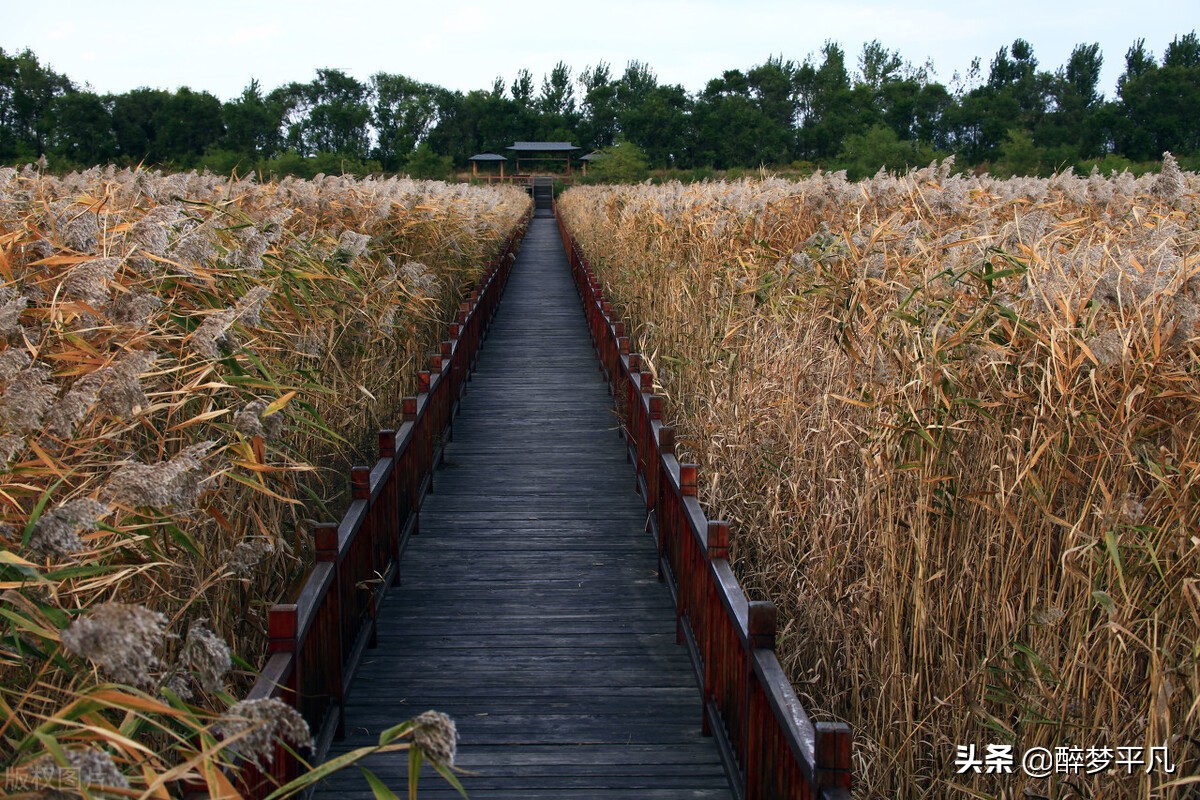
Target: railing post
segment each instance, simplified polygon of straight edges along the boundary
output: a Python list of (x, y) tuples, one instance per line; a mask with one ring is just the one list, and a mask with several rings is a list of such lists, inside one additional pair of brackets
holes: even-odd
[(675, 455), (675, 430), (674, 426), (664, 426), (660, 428), (659, 439), (659, 450), (662, 455)]
[(748, 629), (749, 647), (757, 649), (766, 649), (774, 652), (777, 627), (777, 609), (772, 601), (749, 601), (748, 606)]
[[(450, 403), (449, 394), (445, 371), (446, 364), (441, 352), (428, 354), (429, 368), (431, 375), (431, 390), (429, 398), (429, 407), (430, 418), (434, 425), (430, 432), (431, 440), (431, 456), (430, 463), (431, 485), (433, 473), (439, 465), (438, 452), (438, 444), (445, 442), (445, 434), (449, 413)], [(439, 377), (436, 393), (432, 391), (432, 376), (435, 372)]]
[(817, 775), (821, 797), (825, 800), (848, 800), (851, 787), (851, 731), (848, 724), (840, 722), (817, 722), (815, 726), (816, 742)]
[(351, 469), (351, 478), (352, 498), (355, 500), (370, 500), (370, 471), (369, 467), (363, 466), (353, 466)]
[(433, 462), (433, 432), (431, 427), (432, 417), (436, 416), (432, 407), (430, 392), (431, 384), (431, 373), (427, 370), (418, 371), (418, 395), (426, 395), (426, 405), (425, 414), (419, 425), (419, 437), (421, 441), (421, 457), (419, 466), (422, 481), (428, 474), (429, 482), (429, 492), (433, 493), (433, 472), (435, 466)]
[(417, 396), (402, 397), (402, 421), (413, 425), (410, 434), (410, 440), (401, 460), (404, 471), (403, 477), (405, 488), (408, 493), (408, 511), (415, 516), (411, 535), (419, 535), (419, 513), (421, 498), (420, 492), (423, 479), (420, 473), (420, 466), (416, 457), (420, 432), (416, 424)]
[(301, 710), (300, 691), (301, 654), (299, 650), (298, 633), (299, 629), (298, 608), (296, 604), (275, 604), (270, 608), (268, 616), (268, 654), (283, 653), (291, 653), (293, 665), (290, 678), (287, 685), (284, 700), (295, 708)]
[(268, 648), (269, 653), (289, 652), (295, 654), (297, 649), (298, 619), (298, 607), (294, 604), (274, 604), (269, 611), (268, 624), (269, 639)]
[(710, 520), (707, 525), (706, 540), (705, 612), (703, 641), (698, 644), (698, 649), (703, 659), (703, 681), (701, 710), (703, 735), (710, 737), (713, 733), (706, 705), (716, 694), (715, 680), (716, 674), (718, 616), (721, 612), (712, 566), (713, 560), (727, 560), (729, 555), (729, 523), (723, 520)]
[(662, 419), (663, 404), (663, 397), (660, 395), (652, 395), (650, 398), (650, 420), (653, 421)]
[[(298, 607), (294, 604), (275, 604), (270, 609), (268, 615), (268, 654), (283, 653), (291, 653), (292, 667), (289, 678), (280, 693), (280, 698), (298, 711), (302, 716), (304, 711), (301, 701), (300, 692), (302, 684), (302, 664), (298, 644)], [(298, 769), (291, 754), (277, 742), (274, 746), (276, 757), (284, 762), (278, 765), (283, 775), (291, 776), (297, 773)], [(306, 720), (311, 726), (313, 720)]]
[(683, 497), (697, 497), (698, 465), (691, 463), (680, 465), (680, 490)]
[(758, 800), (762, 792), (762, 754), (760, 750), (761, 730), (765, 721), (762, 717), (764, 709), (755, 700), (753, 689), (756, 683), (754, 668), (755, 650), (762, 649), (774, 652), (777, 628), (777, 609), (771, 601), (750, 601), (748, 605), (746, 666), (745, 679), (744, 731), (745, 751), (742, 760), (745, 778), (745, 800)]
[(325, 562), (336, 563), (338, 555), (338, 526), (334, 523), (318, 523), (313, 529), (315, 552), (315, 558), (317, 562)]
[[(351, 486), (352, 500), (363, 500), (369, 505), (362, 526), (357, 535), (367, 537), (368, 570), (376, 574), (382, 574), (383, 565), (376, 563), (378, 550), (376, 545), (377, 527), (374, 523), (370, 506), (370, 468), (363, 466), (353, 466), (351, 470)], [(376, 591), (371, 581), (374, 575), (350, 575), (356, 586), (364, 585), (367, 596), (367, 608), (370, 628), (368, 646), (374, 649), (377, 645), (377, 631), (376, 618), (377, 614)]]
[(334, 523), (318, 523), (313, 529), (317, 563), (329, 563), (332, 568), (332, 585), (329, 591), (328, 600), (332, 608), (331, 615), (335, 630), (334, 637), (337, 643), (337, 659), (332, 665), (334, 675), (331, 682), (333, 686), (332, 701), (338, 707), (337, 720), (334, 732), (334, 739), (341, 741), (345, 734), (345, 688), (342, 671), (348, 655), (345, 638), (344, 611), (341, 578), (341, 566), (338, 562), (338, 525)]
[(378, 432), (379, 457), (390, 462), (391, 468), (381, 496), (384, 498), (387, 517), (385, 521), (386, 551), (394, 569), (391, 585), (398, 586), (400, 582), (400, 543), (401, 521), (399, 517), (401, 482), (402, 478), (396, 459), (396, 429), (383, 429)]
[(394, 461), (396, 453), (396, 431), (393, 429), (380, 429), (378, 435), (379, 457), (383, 459), (390, 459)]
[(459, 398), (459, 383), (460, 377), (459, 372), (455, 369), (453, 356), (454, 350), (454, 341), (446, 340), (441, 343), (441, 351), (440, 355), (441, 369), (446, 373), (444, 377), (449, 379), (449, 389), (446, 403), (447, 405), (444, 423), (445, 427), (445, 442), (453, 441), (453, 422), (455, 406)]

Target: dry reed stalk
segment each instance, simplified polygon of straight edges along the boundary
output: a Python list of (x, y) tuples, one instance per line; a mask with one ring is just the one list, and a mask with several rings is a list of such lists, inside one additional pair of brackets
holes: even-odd
[[(245, 670), (230, 671), (231, 654), (257, 664), (265, 641), (266, 609), (305, 571), (311, 518), (333, 519), (350, 460), (374, 459), (375, 430), (397, 422), (402, 397), (414, 391), (416, 366), (436, 343), (459, 298), (529, 205), (524, 192), (395, 179), (361, 180), (329, 176), (262, 184), (211, 176), (106, 168), (59, 177), (0, 168), (0, 618), (0, 769), (37, 763), (51, 740), (71, 754), (102, 744), (134, 789), (186, 777), (181, 764), (200, 750), (208, 760), (220, 757), (210, 738), (180, 736), (178, 725), (205, 732), (214, 724), (204, 709), (220, 712), (249, 682)], [(119, 729), (103, 709), (115, 709), (149, 722)], [(104, 688), (111, 678), (146, 690)]]
[[(959, 791), (977, 796), (1183, 796), (1195, 787), (1170, 783), (1200, 768), (1200, 581), (1200, 373), (1198, 366), (1200, 251), (1197, 175), (1177, 172), (1168, 180), (1122, 175), (1008, 180), (955, 175), (947, 162), (897, 178), (883, 174), (855, 185), (828, 173), (795, 184), (779, 180), (571, 189), (558, 204), (667, 394), (684, 456), (701, 464), (702, 493), (711, 515), (733, 520), (736, 563), (744, 583), (776, 600), (782, 611), (780, 653), (807, 708), (854, 724), (859, 796), (943, 797)], [(1016, 775), (955, 775), (956, 745), (1035, 747), (1168, 747), (1177, 772), (1110, 770), (1038, 780)]]

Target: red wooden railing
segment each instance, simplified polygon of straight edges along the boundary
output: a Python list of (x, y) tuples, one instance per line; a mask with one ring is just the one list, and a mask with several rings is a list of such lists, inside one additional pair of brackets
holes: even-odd
[(588, 260), (560, 217), (559, 227), (601, 365), (611, 384), (631, 460), (636, 468), (638, 487), (650, 513), (648, 526), (658, 541), (660, 575), (668, 582), (676, 602), (679, 640), (687, 645), (702, 688), (701, 724), (705, 734), (715, 735), (738, 795), (745, 800), (848, 799), (851, 782), (851, 732), (845, 723), (813, 722), (799, 701), (775, 654), (777, 612), (772, 602), (748, 601), (729, 564), (729, 530), (726, 522), (708, 520), (697, 498), (697, 465), (679, 463), (675, 455), (673, 428), (662, 423), (663, 399), (652, 391), (652, 374), (643, 370), (640, 355), (630, 352), (624, 323), (613, 318), (613, 311)]
[[(314, 732), (315, 758), (322, 759), (331, 741), (343, 734), (343, 711), (354, 673), (365, 649), (376, 645), (376, 621), (387, 586), (401, 582), (401, 557), (410, 536), (418, 534), (421, 501), (432, 488), (433, 474), (440, 460), (443, 443), (449, 439), (456, 408), (513, 263), (513, 252), (531, 218), (531, 212), (516, 226), (476, 286), (464, 298), (438, 352), (429, 354), (428, 368), (418, 373), (418, 394), (403, 399), (403, 421), (397, 429), (379, 431), (379, 458), (372, 467), (358, 466), (351, 468), (352, 501), (339, 523), (319, 525), (314, 529), (316, 562), (293, 601), (270, 608), (268, 660), (246, 699), (279, 698), (297, 708)], [(237, 776), (245, 798), (258, 798), (298, 776), (301, 766), (296, 754), (280, 746), (269, 768), (245, 764)]]

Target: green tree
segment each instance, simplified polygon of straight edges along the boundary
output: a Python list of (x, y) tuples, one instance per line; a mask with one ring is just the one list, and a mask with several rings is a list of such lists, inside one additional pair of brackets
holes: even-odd
[(693, 138), (691, 97), (680, 85), (655, 86), (646, 94), (642, 103), (626, 111), (623, 117), (622, 129), (626, 138), (643, 149), (651, 164), (656, 167), (690, 166), (689, 143)]
[(527, 69), (520, 69), (511, 86), (511, 98), (521, 109), (532, 109), (534, 105), (534, 80), (531, 72)]
[(308, 83), (291, 83), (268, 94), (267, 102), (279, 108), (287, 146), (306, 156), (322, 152), (337, 153), (359, 159), (366, 159), (369, 140), (368, 124), (371, 114), (369, 87), (341, 70), (331, 69), (318, 69), (316, 78)]
[(224, 104), (222, 108), (222, 118), (225, 129), (222, 145), (225, 149), (253, 160), (269, 157), (279, 152), (283, 148), (282, 131), (284, 108), (277, 98), (273, 102), (263, 96), (259, 82), (252, 79), (239, 97)]
[(379, 73), (370, 78), (375, 101), (372, 117), (377, 138), (375, 154), (386, 170), (398, 170), (420, 142), (424, 140), (437, 120), (436, 87), (422, 83), (401, 75)]
[(1050, 89), (1053, 79), (1051, 74), (1038, 71), (1038, 64), (1031, 45), (1023, 39), (1016, 39), (1010, 48), (1002, 47), (991, 62), (989, 74), (985, 84), (970, 91), (949, 114), (951, 141), (955, 149), (964, 154), (970, 163), (994, 161), (1000, 156), (1000, 147), (1008, 139), (1009, 131), (1019, 129), (1034, 134), (1039, 128), (1050, 106)]
[(50, 109), (50, 133), (48, 143), (50, 150), (56, 155), (76, 165), (89, 166), (108, 162), (117, 156), (117, 147), (110, 110), (102, 98), (90, 91), (74, 91), (56, 97)]
[(157, 162), (162, 158), (157, 148), (158, 144), (157, 126), (163, 117), (159, 112), (167, 105), (171, 98), (171, 93), (161, 90), (141, 88), (110, 98), (114, 135), (116, 139), (118, 152), (128, 163)]
[(839, 152), (846, 136), (862, 128), (859, 110), (856, 106), (849, 73), (846, 68), (844, 51), (835, 42), (827, 41), (822, 49), (823, 62), (818, 66), (809, 58), (797, 69), (795, 80), (798, 103), (799, 128), (797, 132), (797, 151), (804, 160), (817, 162), (834, 158)]
[(45, 153), (52, 126), (51, 111), (58, 98), (75, 89), (68, 78), (39, 63), (35, 54), (28, 49), (10, 55), (0, 48), (0, 158), (10, 159), (19, 156), (36, 156)]
[(954, 105), (954, 99), (942, 84), (914, 76), (890, 80), (881, 85), (876, 94), (876, 101), (882, 121), (902, 140), (910, 140), (938, 150), (949, 149), (948, 115)]
[(855, 133), (847, 136), (837, 159), (837, 165), (845, 169), (849, 178), (855, 180), (870, 177), (883, 168), (889, 171), (902, 172), (909, 168), (930, 163), (937, 155), (929, 146), (899, 139), (888, 125), (878, 124), (861, 133)]
[(740, 166), (750, 167), (790, 161), (792, 130), (789, 123), (778, 118), (791, 113), (773, 106), (774, 116), (764, 111), (760, 102), (756, 102), (748, 77), (739, 70), (729, 70), (719, 78), (711, 80), (697, 100), (694, 111), (694, 123), (697, 133), (696, 160), (719, 169)]
[(406, 171), (411, 178), (444, 180), (449, 177), (453, 166), (452, 159), (449, 155), (439, 155), (432, 149), (428, 143), (421, 143), (415, 150), (408, 160)]
[(580, 143), (584, 149), (589, 150), (607, 146), (614, 143), (618, 129), (617, 87), (612, 78), (610, 66), (602, 61), (594, 67), (586, 67), (579, 77), (579, 82), (584, 92), (581, 105), (582, 117), (579, 128)]
[(1103, 144), (1102, 121), (1099, 113), (1103, 105), (1103, 95), (1098, 88), (1103, 60), (1098, 43), (1088, 45), (1080, 44), (1075, 47), (1066, 65), (1054, 74), (1050, 89), (1053, 110), (1046, 116), (1038, 137), (1046, 147), (1053, 148), (1063, 159), (1078, 160), (1102, 156)]
[(1175, 40), (1168, 46), (1160, 66), (1145, 48), (1143, 40), (1138, 40), (1126, 55), (1126, 71), (1118, 80), (1118, 109), (1114, 137), (1117, 151), (1135, 161), (1157, 159), (1165, 150), (1177, 154), (1194, 154), (1200, 151), (1200, 116), (1196, 113), (1200, 105), (1200, 41), (1194, 31)]
[(462, 165), (470, 155), (487, 150), (499, 151), (517, 138), (529, 138), (523, 121), (529, 114), (493, 87), (492, 91), (474, 90), (466, 94), (440, 89), (436, 92), (437, 123), (426, 139), (433, 151), (451, 156), (454, 163)]
[(218, 145), (224, 136), (223, 111), (221, 102), (214, 96), (206, 92), (196, 92), (183, 86), (173, 94), (168, 94), (155, 111), (153, 121), (154, 137), (152, 151), (156, 160), (171, 162), (179, 166), (193, 167), (200, 157), (210, 148)]
[(367, 86), (342, 71), (334, 69), (318, 69), (316, 79), (307, 85), (308, 117), (305, 133), (306, 144), (311, 151), (338, 153), (358, 158), (366, 158), (369, 138), (367, 127), (370, 118), (369, 91)]
[(762, 64), (752, 67), (745, 76), (750, 96), (757, 110), (775, 126), (790, 131), (794, 127), (799, 109), (799, 100), (795, 86), (796, 65), (792, 62), (772, 57)]
[(1046, 152), (1036, 145), (1029, 131), (1021, 129), (1011, 129), (999, 149), (999, 157), (994, 166), (993, 173), (1000, 177), (1006, 177), (1026, 175), (1039, 175), (1051, 167), (1046, 162)]
[(622, 139), (613, 145), (603, 148), (597, 152), (597, 157), (590, 162), (588, 180), (602, 183), (635, 183), (646, 179), (649, 172), (649, 163), (645, 154), (637, 145)]
[(624, 72), (616, 84), (616, 102), (619, 131), (625, 131), (628, 116), (641, 106), (653, 90), (659, 86), (657, 76), (648, 64), (635, 60), (629, 61)]
[(537, 100), (536, 107), (540, 117), (540, 128), (543, 135), (550, 139), (549, 133), (554, 129), (561, 128), (573, 129), (579, 121), (570, 68), (560, 60), (548, 75), (544, 76), (540, 94)]

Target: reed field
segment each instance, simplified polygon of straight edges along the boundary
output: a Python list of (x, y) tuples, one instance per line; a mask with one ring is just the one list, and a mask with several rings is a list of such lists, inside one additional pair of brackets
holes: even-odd
[[(700, 495), (711, 517), (731, 520), (735, 563), (750, 596), (769, 597), (780, 606), (779, 655), (812, 715), (852, 723), (857, 797), (1186, 797), (1200, 786), (1200, 482), (1200, 176), (1182, 172), (1168, 154), (1161, 174), (999, 179), (956, 174), (951, 160), (902, 175), (850, 183), (840, 173), (805, 179), (572, 188), (558, 206), (631, 332), (631, 348), (646, 354), (678, 434), (680, 457), (700, 464)], [(1010, 774), (958, 773), (959, 747), (1012, 746), (1016, 759)], [(1078, 756), (1076, 767), (1041, 779), (1022, 770), (1022, 754), (1039, 746)], [(1119, 747), (1139, 748), (1146, 759), (1164, 745), (1174, 773), (1159, 764), (1118, 765)]]
[(213, 787), (223, 737), (251, 757), (278, 734), (301, 744), (309, 734), (295, 715), (237, 703), (263, 660), (268, 606), (285, 598), (311, 561), (310, 527), (341, 517), (348, 465), (375, 461), (375, 430), (398, 425), (401, 405), (467, 287), (481, 273), (530, 203), (523, 191), (396, 179), (364, 180), (325, 176), (271, 182), (108, 168), (55, 177), (32, 170), (0, 169), (0, 624), (0, 764), (7, 794), (46, 787), (69, 771), (85, 783), (110, 787), (107, 796), (177, 796), (185, 778)]

